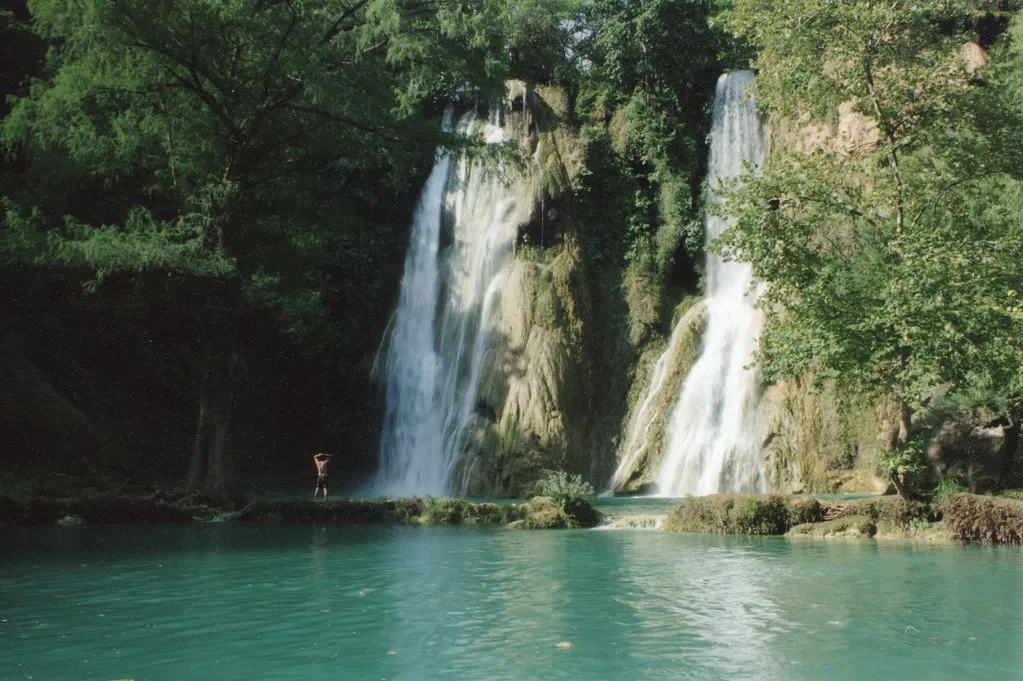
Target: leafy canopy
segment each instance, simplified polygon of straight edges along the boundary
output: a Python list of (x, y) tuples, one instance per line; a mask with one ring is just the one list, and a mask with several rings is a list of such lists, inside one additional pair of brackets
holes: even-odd
[[(1023, 354), (1023, 272), (1019, 164), (1021, 119), (1017, 85), (1020, 65), (1014, 42), (1018, 29), (993, 51), (993, 64), (978, 70), (964, 59), (975, 18), (993, 10), (993, 3), (950, 0), (931, 2), (827, 2), (820, 0), (737, 0), (723, 19), (756, 49), (757, 97), (773, 122), (780, 142), (759, 177), (748, 177), (732, 186), (725, 210), (737, 220), (716, 247), (729, 257), (751, 261), (756, 277), (767, 285), (761, 303), (767, 314), (759, 357), (768, 379), (813, 370), (819, 379), (832, 378), (858, 392), (889, 395), (910, 408), (987, 405), (1005, 411), (1023, 399), (1020, 367)], [(808, 149), (798, 149), (810, 122), (832, 123), (832, 135)], [(844, 123), (862, 132), (845, 140), (835, 138), (833, 122), (841, 104)]]

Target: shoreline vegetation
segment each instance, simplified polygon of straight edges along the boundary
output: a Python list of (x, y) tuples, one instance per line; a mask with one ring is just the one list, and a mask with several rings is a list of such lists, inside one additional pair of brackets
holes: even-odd
[[(323, 502), (289, 500), (241, 502), (233, 510), (199, 497), (150, 495), (95, 499), (57, 499), (0, 497), (0, 526), (74, 526), (90, 524), (217, 522), (336, 524), (388, 523), (414, 525), (484, 525), (514, 529), (559, 529), (590, 528), (614, 522), (581, 498), (560, 504), (546, 497), (536, 497), (525, 503), (496, 503), (455, 498), (345, 499)], [(845, 500), (821, 499), (807, 496), (722, 494), (684, 499), (669, 512), (660, 529), (669, 532), (762, 536), (783, 536), (794, 540), (847, 538), (1023, 545), (1023, 500), (1020, 493), (999, 497), (960, 493), (930, 502), (909, 500), (895, 495)]]

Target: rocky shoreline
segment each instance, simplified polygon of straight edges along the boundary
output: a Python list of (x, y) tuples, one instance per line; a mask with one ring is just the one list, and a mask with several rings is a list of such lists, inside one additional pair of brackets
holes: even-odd
[(542, 496), (523, 503), (476, 502), (463, 499), (343, 499), (327, 502), (297, 501), (250, 501), (242, 507), (228, 508), (197, 498), (116, 497), (91, 499), (17, 499), (0, 496), (0, 526), (61, 526), (146, 523), (222, 522), (324, 524), (391, 523), (425, 525), (484, 525), (514, 529), (557, 529), (605, 527), (641, 527), (671, 532), (772, 536), (783, 536), (794, 539), (817, 538), (901, 539), (996, 544), (1023, 544), (1023, 500), (961, 493), (933, 502), (911, 501), (895, 495), (849, 500), (832, 500), (801, 496), (724, 494), (685, 499), (660, 522), (617, 523), (582, 500), (560, 506)]
[(959, 493), (933, 502), (913, 501), (893, 495), (851, 500), (830, 500), (799, 496), (722, 494), (686, 499), (668, 515), (663, 525), (664, 531), (743, 535), (767, 535), (803, 538), (917, 539), (922, 540), (993, 544), (1023, 544), (1023, 500)]

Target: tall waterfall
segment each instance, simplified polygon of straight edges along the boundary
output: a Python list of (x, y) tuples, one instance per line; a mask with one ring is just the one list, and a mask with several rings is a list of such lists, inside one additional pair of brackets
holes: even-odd
[[(756, 492), (765, 488), (756, 415), (758, 396), (758, 379), (755, 371), (747, 368), (756, 345), (762, 316), (753, 306), (751, 267), (747, 263), (725, 262), (717, 254), (708, 254), (706, 297), (707, 324), (701, 354), (685, 380), (667, 432), (667, 446), (657, 480), (658, 493), (667, 496), (698, 495), (729, 491)], [(721, 75), (716, 88), (708, 174), (712, 190), (719, 181), (744, 173), (744, 164), (759, 165), (765, 156), (764, 128), (746, 91), (754, 76), (750, 71)], [(710, 215), (706, 221), (706, 242), (710, 242), (729, 226), (728, 220)]]
[[(390, 495), (450, 495), (451, 479), (463, 452), (466, 428), (475, 413), (481, 372), (499, 312), (503, 267), (512, 257), (518, 226), (527, 220), (532, 207), (531, 196), (520, 180), (504, 177), (467, 158), (453, 159), (449, 152), (439, 149), (433, 169), (423, 189), (414, 216), (399, 300), (382, 369), (385, 385), (385, 407), (379, 471), (373, 487), (374, 493)], [(458, 131), (466, 134), (481, 124), (488, 144), (505, 140), (498, 106), (493, 107), (488, 122), (477, 121), (474, 113), (467, 114), (458, 122)], [(451, 111), (445, 117), (445, 126), (450, 129)]]

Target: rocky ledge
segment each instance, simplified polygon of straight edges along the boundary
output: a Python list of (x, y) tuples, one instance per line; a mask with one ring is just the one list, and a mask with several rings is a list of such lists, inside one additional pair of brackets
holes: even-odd
[(503, 526), (518, 529), (556, 529), (590, 527), (597, 525), (602, 517), (584, 499), (559, 505), (544, 497), (537, 497), (527, 503), (511, 503), (499, 504), (458, 499), (439, 499), (429, 498), (340, 500), (325, 502), (299, 501), (251, 501), (238, 510), (242, 503), (222, 508), (208, 500), (185, 496), (175, 501), (151, 497), (127, 497), (88, 499), (18, 499), (0, 496), (0, 525), (33, 526), (74, 526), (86, 524), (169, 523), (212, 521), (335, 524), (387, 523), (424, 524), (477, 524)]
[(966, 494), (956, 494), (934, 502), (912, 501), (899, 496), (886, 496), (849, 500), (826, 500), (800, 496), (727, 494), (687, 498), (669, 514), (663, 525), (665, 531), (749, 535), (783, 535), (789, 537), (911, 539), (1013, 544), (1023, 544), (1023, 502), (1014, 499)]

